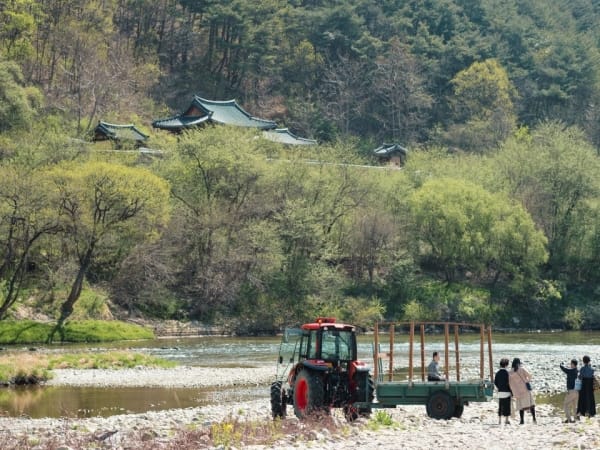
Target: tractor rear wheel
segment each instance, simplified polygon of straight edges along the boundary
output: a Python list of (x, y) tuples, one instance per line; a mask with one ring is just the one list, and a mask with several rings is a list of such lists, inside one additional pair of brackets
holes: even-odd
[(286, 418), (286, 400), (284, 391), (282, 387), (282, 381), (276, 381), (271, 384), (271, 407), (272, 415), (273, 419), (282, 418)]
[(427, 402), (426, 408), (428, 416), (435, 419), (450, 419), (454, 415), (455, 409), (455, 404), (454, 400), (447, 392), (441, 391), (437, 391), (432, 393)]
[(294, 385), (293, 397), (294, 413), (300, 420), (311, 415), (325, 410), (324, 405), (324, 390), (322, 378), (315, 373), (303, 369), (297, 376)]

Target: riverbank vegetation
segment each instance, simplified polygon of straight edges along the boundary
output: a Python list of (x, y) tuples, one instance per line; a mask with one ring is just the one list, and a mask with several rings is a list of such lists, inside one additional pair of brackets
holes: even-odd
[[(70, 321), (63, 327), (61, 341), (74, 343), (99, 342), (108, 342), (124, 340), (151, 339), (155, 337), (151, 329), (137, 325), (113, 320), (109, 321), (93, 320), (85, 320), (81, 321)], [(28, 320), (2, 320), (0, 324), (0, 345), (47, 343), (55, 327), (54, 323), (44, 323)]]
[[(178, 1), (45, 2), (22, 0), (0, 6), (0, 186), (0, 321), (30, 319), (53, 321), (49, 340), (64, 340), (72, 320), (145, 318), (198, 321), (241, 334), (276, 331), (326, 314), (367, 328), (380, 318), (483, 321), (502, 327), (600, 329), (600, 163), (599, 159), (600, 45), (594, 34), (600, 21), (599, 10), (581, 1), (515, 1), (500, 10), (493, 1), (448, 0), (425, 6), (411, 0), (400, 5), (358, 0), (312, 2), (264, 1), (198, 2)], [(277, 144), (252, 131), (210, 126), (176, 135), (150, 129), (150, 121), (186, 107), (195, 93), (211, 99), (237, 98), (253, 114), (285, 124), (300, 135), (318, 139), (319, 146), (291, 148)], [(97, 121), (138, 124), (148, 135), (153, 156), (125, 142), (90, 142)], [(410, 149), (403, 169), (381, 167), (371, 151), (383, 142), (399, 142)], [(74, 339), (85, 339), (86, 331), (71, 331)]]
[(94, 352), (76, 352), (55, 354), (45, 353), (38, 353), (34, 351), (25, 352), (21, 351), (17, 352), (10, 351), (0, 355), (0, 384), (6, 385), (37, 384), (52, 377), (51, 370), (56, 369), (121, 369), (141, 367), (167, 368), (176, 366), (176, 363), (152, 356), (144, 354), (126, 351)]

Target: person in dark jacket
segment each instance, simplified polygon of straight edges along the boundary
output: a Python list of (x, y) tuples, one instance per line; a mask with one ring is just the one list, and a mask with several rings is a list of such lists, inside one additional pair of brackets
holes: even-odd
[(593, 417), (596, 413), (596, 407), (593, 384), (594, 382), (594, 370), (591, 364), (590, 356), (583, 356), (583, 365), (580, 370), (579, 377), (582, 382), (582, 388), (579, 394), (577, 413), (577, 419), (579, 420), (581, 416)]
[(564, 401), (564, 410), (566, 418), (565, 423), (570, 423), (574, 422), (574, 414), (576, 410), (579, 396), (579, 391), (575, 389), (575, 382), (578, 376), (578, 371), (577, 366), (579, 362), (575, 359), (571, 359), (570, 368), (565, 367), (562, 362), (560, 365), (561, 370), (567, 375), (566, 384), (567, 392)]
[(494, 379), (494, 383), (498, 391), (499, 407), (498, 411), (499, 423), (501, 425), (503, 416), (505, 419), (505, 424), (510, 424), (509, 418), (511, 414), (511, 392), (509, 384), (509, 373), (507, 369), (509, 362), (508, 358), (502, 358), (500, 361), (500, 368), (496, 373)]

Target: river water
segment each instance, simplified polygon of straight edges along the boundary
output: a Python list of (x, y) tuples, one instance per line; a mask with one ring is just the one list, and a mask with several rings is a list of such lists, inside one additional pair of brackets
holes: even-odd
[[(15, 416), (25, 415), (33, 418), (48, 417), (87, 417), (146, 412), (152, 410), (193, 407), (217, 403), (233, 402), (263, 398), (268, 403), (269, 387), (263, 386), (176, 389), (172, 388), (109, 388), (44, 386), (0, 389), (0, 414)], [(56, 352), (71, 351), (108, 351), (116, 349), (127, 349), (150, 354), (174, 361), (181, 365), (215, 367), (272, 367), (275, 375), (280, 338), (270, 337), (248, 338), (226, 337), (200, 337), (196, 338), (164, 339), (110, 344), (91, 347), (87, 345), (74, 345), (45, 347), (44, 351)], [(591, 356), (593, 364), (600, 360), (600, 333), (570, 332), (534, 332), (530, 333), (496, 333), (493, 337), (493, 355), (494, 365), (502, 357), (519, 357), (535, 376), (534, 388), (538, 391), (538, 402), (549, 402), (559, 406), (563, 395), (554, 391), (563, 389), (564, 377), (557, 365), (562, 361), (568, 361), (574, 357), (580, 360), (585, 353)], [(471, 368), (474, 375), (478, 374), (479, 362), (479, 335), (473, 335), (461, 340), (461, 371)], [(359, 336), (359, 358), (372, 362), (372, 336)], [(427, 341), (428, 350), (444, 350), (443, 337), (439, 336)], [(394, 347), (396, 353), (407, 352), (407, 343), (397, 343)]]

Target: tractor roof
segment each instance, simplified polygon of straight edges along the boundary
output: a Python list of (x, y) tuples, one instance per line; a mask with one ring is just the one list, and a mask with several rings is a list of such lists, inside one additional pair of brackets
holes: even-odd
[(331, 317), (319, 317), (314, 321), (316, 322), (304, 324), (300, 327), (305, 330), (315, 330), (324, 328), (331, 329), (335, 329), (352, 331), (356, 330), (354, 326), (349, 324), (337, 323), (335, 318)]

